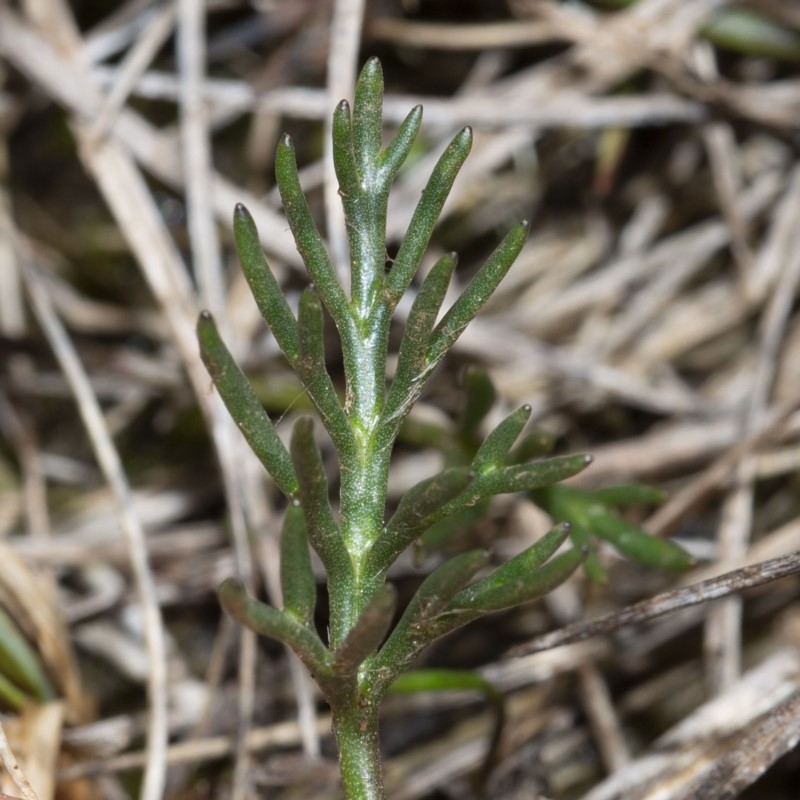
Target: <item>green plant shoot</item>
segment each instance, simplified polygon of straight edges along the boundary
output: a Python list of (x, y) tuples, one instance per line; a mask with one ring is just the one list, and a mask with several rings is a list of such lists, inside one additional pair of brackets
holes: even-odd
[[(455, 254), (444, 255), (432, 268), (417, 290), (399, 349), (396, 369), (387, 387), (387, 354), (392, 313), (413, 282), (446, 198), (473, 142), (469, 127), (457, 134), (435, 166), (390, 269), (386, 270), (386, 219), (389, 190), (420, 129), (422, 109), (411, 110), (387, 148), (382, 147), (382, 71), (374, 58), (365, 65), (357, 85), (353, 109), (342, 100), (333, 117), (333, 154), (345, 215), (351, 259), (351, 292), (341, 286), (300, 187), (293, 141), (285, 135), (277, 146), (276, 177), (287, 219), (312, 284), (303, 292), (296, 317), (265, 259), (252, 218), (241, 204), (234, 211), (234, 234), (241, 265), (260, 310), (282, 352), (301, 381), (335, 449), (341, 471), (338, 510), (334, 510), (312, 417), (300, 417), (294, 426), (288, 450), (219, 335), (210, 313), (202, 312), (197, 326), (201, 355), (219, 393), (247, 441), (288, 501), (282, 532), (280, 572), (285, 606), (280, 610), (247, 595), (239, 582), (228, 578), (219, 589), (221, 604), (243, 625), (289, 645), (309, 668), (331, 708), (345, 795), (352, 800), (377, 800), (384, 797), (378, 737), (380, 700), (430, 642), (479, 617), (540, 597), (568, 578), (587, 556), (587, 546), (567, 546), (571, 527), (565, 522), (524, 552), (487, 574), (488, 554), (474, 549), (446, 561), (430, 574), (393, 628), (397, 599), (386, 575), (395, 558), (437, 525), (464, 515), (500, 493), (550, 491), (553, 485), (582, 471), (592, 460), (584, 455), (541, 458), (542, 435), (522, 436), (531, 408), (516, 410), (481, 443), (473, 433), (495, 399), (491, 385), (477, 378), (461, 426), (472, 443), (467, 458), (413, 487), (386, 520), (387, 483), (392, 449), (403, 423), (432, 373), (502, 280), (526, 242), (527, 222), (513, 227), (444, 315), (440, 312), (457, 260)], [(342, 402), (326, 369), (322, 322), (327, 311), (341, 339), (346, 388)], [(313, 547), (326, 569), (329, 610), (327, 641), (322, 641), (315, 624), (316, 587), (308, 549)], [(601, 515), (592, 517), (601, 534), (621, 547), (626, 532)], [(641, 550), (638, 540), (629, 538), (633, 556)], [(547, 495), (548, 502), (557, 505), (558, 495)]]

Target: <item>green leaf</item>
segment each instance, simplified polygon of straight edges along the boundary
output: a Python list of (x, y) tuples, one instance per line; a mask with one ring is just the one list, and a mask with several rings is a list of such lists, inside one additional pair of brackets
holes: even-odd
[(524, 405), (513, 412), (490, 433), (478, 450), (472, 463), (473, 469), (478, 473), (483, 473), (504, 465), (510, 450), (529, 420), (532, 410), (530, 405)]
[(380, 61), (373, 57), (366, 62), (357, 81), (353, 110), (353, 142), (356, 162), (360, 168), (362, 180), (366, 177), (364, 171), (375, 165), (380, 155), (382, 132), (383, 75)]
[(320, 415), (321, 420), (340, 452), (345, 451), (352, 447), (352, 431), (325, 364), (324, 341), (324, 319), (319, 296), (313, 287), (309, 287), (302, 293), (299, 306), (298, 323), (299, 355), (296, 370)]
[(552, 458), (528, 464), (500, 467), (490, 472), (475, 474), (474, 478), (461, 493), (454, 496), (452, 500), (440, 504), (425, 520), (426, 529), (495, 495), (525, 491), (535, 488), (547, 486), (573, 476), (586, 468), (591, 461), (591, 457), (584, 455), (574, 455)]
[(418, 268), (446, 199), (449, 194), (457, 174), (464, 162), (472, 146), (472, 130), (467, 127), (457, 134), (445, 151), (434, 168), (413, 215), (407, 232), (396, 255), (392, 268), (387, 278), (387, 296), (389, 305), (392, 309), (407, 290)]
[(486, 566), (489, 560), (488, 551), (475, 549), (458, 555), (444, 562), (425, 579), (411, 600), (392, 635), (402, 634), (404, 630), (413, 630), (415, 636), (423, 634), (426, 622), (434, 618), (446, 608), (452, 599), (479, 570)]
[(358, 194), (361, 190), (353, 145), (353, 132), (349, 105), (346, 100), (342, 100), (337, 106), (333, 116), (332, 132), (334, 165), (340, 188), (340, 193), (344, 197)]
[(468, 486), (474, 478), (469, 467), (454, 467), (441, 472), (416, 484), (402, 498), (395, 513), (387, 525), (387, 533), (394, 534), (410, 526), (415, 526), (436, 510), (444, 503)]
[(420, 586), (384, 645), (369, 665), (369, 676), (366, 680), (372, 691), (379, 693), (395, 679), (438, 634), (435, 626), (429, 624), (445, 609), (451, 600), (476, 573), (488, 563), (488, 552), (481, 550), (471, 550), (446, 561), (430, 574)]
[(528, 233), (528, 222), (522, 222), (510, 231), (445, 315), (434, 331), (427, 354), (429, 369), (432, 369), (452, 346), (464, 330), (491, 296), (512, 265), (524, 246)]
[(354, 674), (362, 663), (378, 648), (384, 639), (393, 619), (397, 600), (396, 592), (392, 584), (384, 584), (377, 592), (361, 614), (350, 632), (334, 652), (333, 659), (334, 668), (338, 675), (343, 676)]
[(298, 490), (298, 483), (290, 456), (277, 434), (274, 426), (246, 378), (235, 362), (220, 336), (210, 312), (204, 311), (199, 316), (197, 331), (202, 359), (226, 407), (245, 437), (250, 447), (273, 478), (279, 489), (289, 496), (294, 496)]
[(713, 15), (703, 27), (702, 32), (707, 39), (716, 45), (742, 54), (794, 62), (800, 61), (800, 33), (791, 28), (777, 23), (757, 12), (746, 8), (732, 8), (722, 10)]
[(332, 580), (338, 580), (343, 566), (349, 564), (349, 557), (346, 550), (330, 504), (327, 479), (319, 449), (314, 439), (313, 428), (313, 420), (309, 417), (301, 417), (295, 423), (291, 439), (291, 455), (294, 462), (299, 484), (299, 495), (304, 512), (308, 539), (322, 561)]
[(409, 113), (401, 124), (395, 136), (392, 141), (381, 155), (380, 162), (381, 175), (386, 189), (391, 184), (400, 168), (407, 158), (420, 129), (423, 111), (421, 105), (417, 105)]
[(393, 694), (403, 694), (423, 692), (464, 691), (472, 690), (481, 694), (492, 710), (493, 722), (491, 735), (479, 776), (485, 779), (496, 764), (506, 716), (506, 694), (475, 670), (461, 669), (419, 669), (400, 674), (388, 690)]
[(279, 142), (276, 153), (276, 178), (285, 212), (300, 255), (328, 310), (340, 331), (346, 330), (350, 320), (349, 306), (347, 298), (339, 282), (310, 211), (300, 185), (293, 142), (288, 135), (284, 135)]
[[(556, 557), (549, 562), (534, 569), (528, 568), (527, 561), (536, 562), (536, 556), (528, 556), (530, 548), (500, 567), (487, 577), (459, 593), (450, 604), (450, 611), (474, 610), (482, 615), (512, 607), (538, 598), (551, 591), (566, 580), (582, 562), (586, 554), (581, 550), (574, 548)], [(566, 538), (569, 529), (565, 525), (557, 534), (555, 538), (561, 537)]]
[[(591, 546), (591, 537), (595, 536), (610, 543), (621, 553), (646, 565), (674, 571), (680, 571), (690, 568), (694, 563), (690, 555), (674, 542), (653, 536), (615, 514), (608, 506), (611, 502), (632, 503), (649, 503), (656, 499), (658, 493), (650, 487), (631, 486), (610, 488), (606, 490), (585, 490), (570, 486), (550, 486), (531, 493), (531, 499), (549, 513), (557, 521), (565, 520), (572, 523), (572, 541), (579, 546)], [(592, 553), (586, 564), (587, 573), (593, 581), (605, 581), (605, 573), (598, 559)]]
[(440, 258), (431, 269), (419, 290), (408, 316), (398, 355), (398, 361), (391, 387), (383, 412), (383, 420), (394, 432), (425, 384), (420, 379), (425, 367), (425, 351), (457, 262), (457, 254), (451, 253)]
[(481, 423), (490, 411), (496, 400), (496, 393), (495, 388), (487, 371), (483, 368), (471, 366), (466, 369), (464, 381), (465, 404), (462, 412), (459, 416), (458, 427), (462, 436), (470, 439), (476, 437)]
[(682, 548), (672, 541), (647, 534), (643, 530), (606, 510), (599, 508), (591, 513), (591, 530), (599, 537), (613, 545), (620, 553), (643, 564), (661, 569), (678, 572), (685, 571), (693, 567), (695, 563), (693, 558)]
[(428, 669), (420, 669), (407, 672), (399, 676), (389, 689), (392, 694), (406, 694), (424, 692), (430, 692), (476, 690), (486, 695), (503, 696), (493, 685), (474, 670)]
[(290, 646), (316, 677), (323, 677), (330, 672), (330, 654), (312, 627), (303, 625), (291, 615), (282, 612), (249, 596), (237, 579), (229, 578), (222, 583), (218, 590), (219, 599), (223, 607), (231, 616), (242, 624), (260, 635), (267, 636)]
[(482, 474), (475, 479), (474, 489), (483, 496), (526, 491), (560, 482), (581, 472), (591, 463), (593, 457), (583, 454), (555, 457), (525, 464), (507, 466), (498, 468), (491, 472)]
[(628, 484), (602, 488), (594, 491), (593, 496), (596, 501), (607, 507), (615, 506), (623, 508), (633, 506), (660, 504), (665, 498), (665, 494), (660, 488), (641, 484)]
[(281, 582), (284, 611), (293, 615), (303, 624), (312, 624), (316, 602), (316, 582), (311, 563), (304, 512), (299, 502), (293, 500), (287, 508), (284, 517), (281, 540)]
[(525, 581), (532, 572), (547, 562), (568, 538), (570, 530), (570, 523), (559, 523), (538, 541), (499, 567), (482, 580), (462, 592), (462, 597), (478, 596), (488, 591), (494, 591), (505, 584), (512, 584), (517, 582), (521, 579)]
[(298, 345), (295, 319), (282, 291), (270, 268), (262, 250), (255, 222), (247, 209), (241, 204), (237, 204), (234, 213), (234, 236), (236, 248), (243, 272), (262, 316), (270, 327), (274, 337), (290, 364), (294, 364), (298, 354)]

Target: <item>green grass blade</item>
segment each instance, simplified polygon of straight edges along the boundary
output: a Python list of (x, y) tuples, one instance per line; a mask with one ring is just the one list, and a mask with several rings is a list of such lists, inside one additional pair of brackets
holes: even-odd
[(6, 691), (10, 699), (18, 699), (19, 695), (14, 689), (20, 690), (40, 701), (46, 701), (55, 698), (56, 694), (45, 672), (40, 659), (10, 616), (0, 607), (0, 674), (12, 684)]
[(295, 496), (298, 489), (297, 477), (288, 452), (278, 436), (274, 426), (246, 378), (235, 362), (220, 336), (210, 312), (204, 311), (199, 316), (197, 331), (202, 359), (225, 405), (253, 451), (275, 481), (280, 490), (289, 496)]
[(719, 47), (747, 55), (793, 62), (800, 62), (800, 32), (789, 27), (777, 23), (757, 12), (746, 8), (729, 8), (718, 12), (702, 27), (702, 34), (710, 41)]
[(6, 707), (16, 711), (20, 710), (32, 702), (32, 698), (21, 690), (0, 671), (0, 699)]

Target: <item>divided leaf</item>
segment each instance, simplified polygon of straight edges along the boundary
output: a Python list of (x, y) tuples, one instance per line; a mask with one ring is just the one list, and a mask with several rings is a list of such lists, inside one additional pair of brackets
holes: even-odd
[[(584, 560), (585, 553), (576, 547), (535, 569), (529, 569), (526, 565), (528, 550), (500, 567), (486, 578), (462, 591), (453, 599), (449, 610), (453, 612), (474, 611), (480, 615), (512, 607), (538, 598), (548, 593), (566, 580)], [(568, 529), (559, 533), (566, 538)]]
[(471, 550), (446, 561), (429, 575), (420, 586), (384, 645), (370, 664), (369, 673), (377, 683), (370, 685), (370, 691), (383, 691), (392, 683), (396, 676), (410, 665), (421, 650), (437, 637), (438, 633), (433, 621), (445, 609), (452, 599), (473, 576), (488, 563), (488, 552), (481, 550)]
[(552, 434), (540, 429), (532, 431), (525, 435), (520, 440), (510, 451), (506, 459), (506, 464), (517, 464), (527, 462), (535, 458), (539, 458), (550, 454), (554, 447), (554, 438)]
[(236, 620), (259, 635), (267, 636), (290, 646), (306, 665), (312, 673), (319, 677), (324, 677), (330, 670), (330, 654), (312, 627), (303, 625), (291, 615), (282, 612), (249, 596), (237, 579), (228, 578), (219, 586), (218, 595), (223, 608)]
[(353, 134), (350, 107), (346, 100), (342, 100), (337, 106), (333, 116), (332, 133), (334, 166), (340, 188), (340, 193), (343, 197), (354, 195), (361, 190), (359, 177), (353, 145)]

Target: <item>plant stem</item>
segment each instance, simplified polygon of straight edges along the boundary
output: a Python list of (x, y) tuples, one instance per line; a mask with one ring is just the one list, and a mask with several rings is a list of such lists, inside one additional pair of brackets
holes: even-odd
[(356, 691), (333, 705), (333, 728), (339, 752), (340, 769), (345, 795), (350, 800), (383, 800), (385, 796), (384, 792), (380, 757), (378, 724), (380, 703), (373, 698), (360, 697)]

